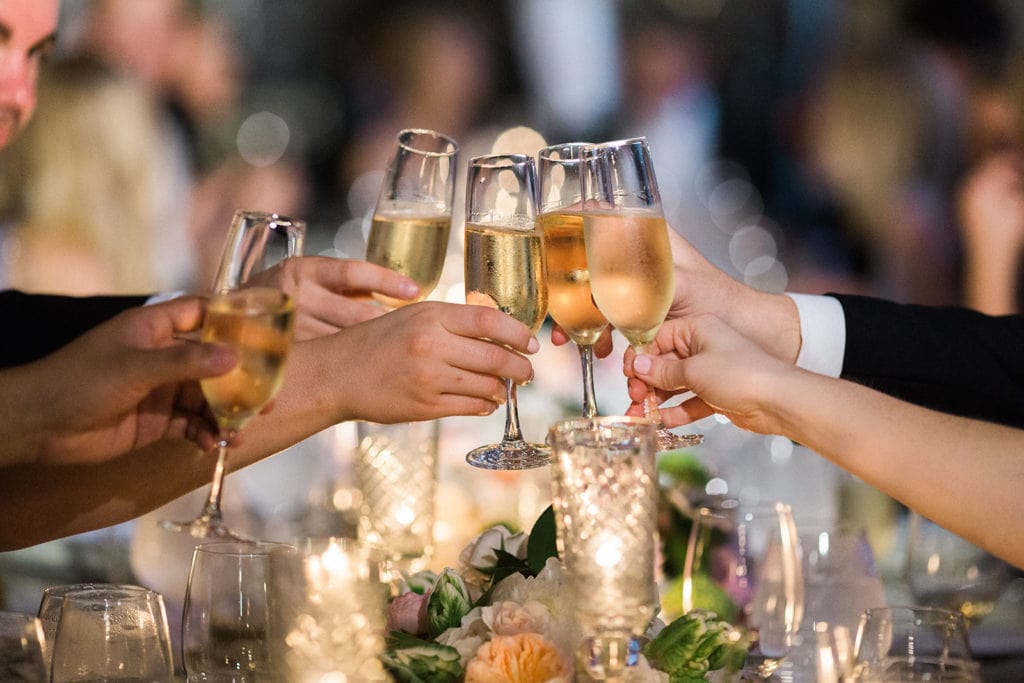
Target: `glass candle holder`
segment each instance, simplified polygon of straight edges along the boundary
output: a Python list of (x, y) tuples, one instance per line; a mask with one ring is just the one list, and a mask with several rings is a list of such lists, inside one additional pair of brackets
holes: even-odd
[(579, 651), (578, 663), (593, 680), (618, 680), (628, 668), (637, 664), (638, 638), (646, 631), (658, 608), (655, 569), (657, 486), (655, 455), (657, 445), (655, 425), (643, 418), (606, 417), (562, 421), (551, 427), (549, 440), (553, 450), (552, 467), (553, 499), (560, 550), (569, 581), (571, 596), (585, 639)]
[(359, 522), (359, 537), (363, 542), (386, 549), (394, 569), (413, 572), (425, 569), (433, 553), (433, 529), (435, 518), (435, 495), (437, 483), (439, 426), (437, 420), (387, 425), (361, 422), (357, 425), (358, 443), (355, 471), (362, 499)]
[(283, 565), (276, 575), (278, 602), (277, 620), (281, 623), (283, 653), (280, 657), (287, 680), (298, 683), (324, 681), (388, 681), (380, 657), (384, 647), (385, 614), (388, 586), (384, 581), (384, 558), (381, 549), (352, 539), (323, 538), (300, 541), (296, 553), (280, 557)]

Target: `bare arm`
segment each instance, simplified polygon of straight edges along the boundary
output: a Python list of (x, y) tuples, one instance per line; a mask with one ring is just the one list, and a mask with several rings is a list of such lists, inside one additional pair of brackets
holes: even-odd
[[(526, 327), (492, 308), (428, 302), (415, 304), (334, 334), (296, 344), (290, 357), (284, 385), (271, 410), (248, 424), (229, 457), (229, 467), (238, 469), (277, 452), (336, 423), (352, 419), (391, 422), (431, 419), (449, 415), (481, 415), (491, 413), (504, 398), (504, 375), (522, 384), (532, 378), (532, 366), (522, 354), (536, 352), (539, 344)], [(183, 439), (166, 439), (108, 462), (77, 466), (18, 466), (0, 470), (0, 513), (12, 523), (0, 525), (0, 551), (20, 547), (132, 519), (209, 482), (215, 457)]]
[(912, 405), (854, 383), (812, 374), (772, 357), (712, 315), (667, 323), (657, 341), (660, 356), (638, 358), (634, 365), (638, 379), (663, 387), (690, 388), (700, 397), (662, 412), (667, 424), (681, 424), (716, 411), (728, 415), (737, 426), (761, 433), (781, 434), (803, 444), (939, 524), (1019, 566), (1024, 566), (1024, 545), (1017, 523), (1024, 513), (1019, 491), (1024, 483), (1024, 463), (1019, 455), (1024, 447), (1024, 432), (995, 424), (953, 416)]

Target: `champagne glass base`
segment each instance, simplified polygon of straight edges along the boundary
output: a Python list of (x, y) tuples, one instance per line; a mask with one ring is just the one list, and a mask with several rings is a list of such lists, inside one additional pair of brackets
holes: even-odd
[(671, 451), (698, 445), (702, 443), (704, 439), (704, 435), (700, 434), (685, 434), (683, 435), (675, 434), (662, 427), (657, 430), (657, 448), (658, 452)]
[(166, 530), (179, 533), (186, 533), (196, 538), (210, 538), (248, 542), (255, 540), (253, 538), (235, 531), (226, 526), (219, 518), (208, 514), (204, 514), (191, 521), (179, 522), (164, 519), (160, 523), (160, 527)]
[(523, 440), (512, 440), (480, 447), (469, 452), (466, 456), (466, 461), (471, 465), (482, 469), (497, 470), (521, 470), (542, 467), (550, 465), (550, 451), (546, 445), (530, 443)]

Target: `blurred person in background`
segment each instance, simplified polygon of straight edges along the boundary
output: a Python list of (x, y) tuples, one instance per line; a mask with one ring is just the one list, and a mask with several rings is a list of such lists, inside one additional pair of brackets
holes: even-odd
[(31, 291), (81, 295), (104, 293), (133, 294), (143, 292), (194, 289), (195, 249), (188, 236), (180, 207), (188, 198), (173, 194), (173, 153), (150, 94), (139, 85), (92, 60), (80, 59), (50, 65), (39, 85), (39, 110), (32, 124), (6, 154), (0, 173), (0, 196), (7, 225), (1, 234), (4, 271), (0, 276), (7, 286)]

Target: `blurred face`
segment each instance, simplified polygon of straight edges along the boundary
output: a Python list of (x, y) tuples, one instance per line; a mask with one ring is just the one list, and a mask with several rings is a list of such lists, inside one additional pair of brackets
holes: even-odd
[(58, 15), (58, 0), (3, 0), (0, 4), (0, 149), (6, 147), (17, 133), (26, 125), (32, 114), (36, 103), (36, 85), (41, 62), (53, 47)]

